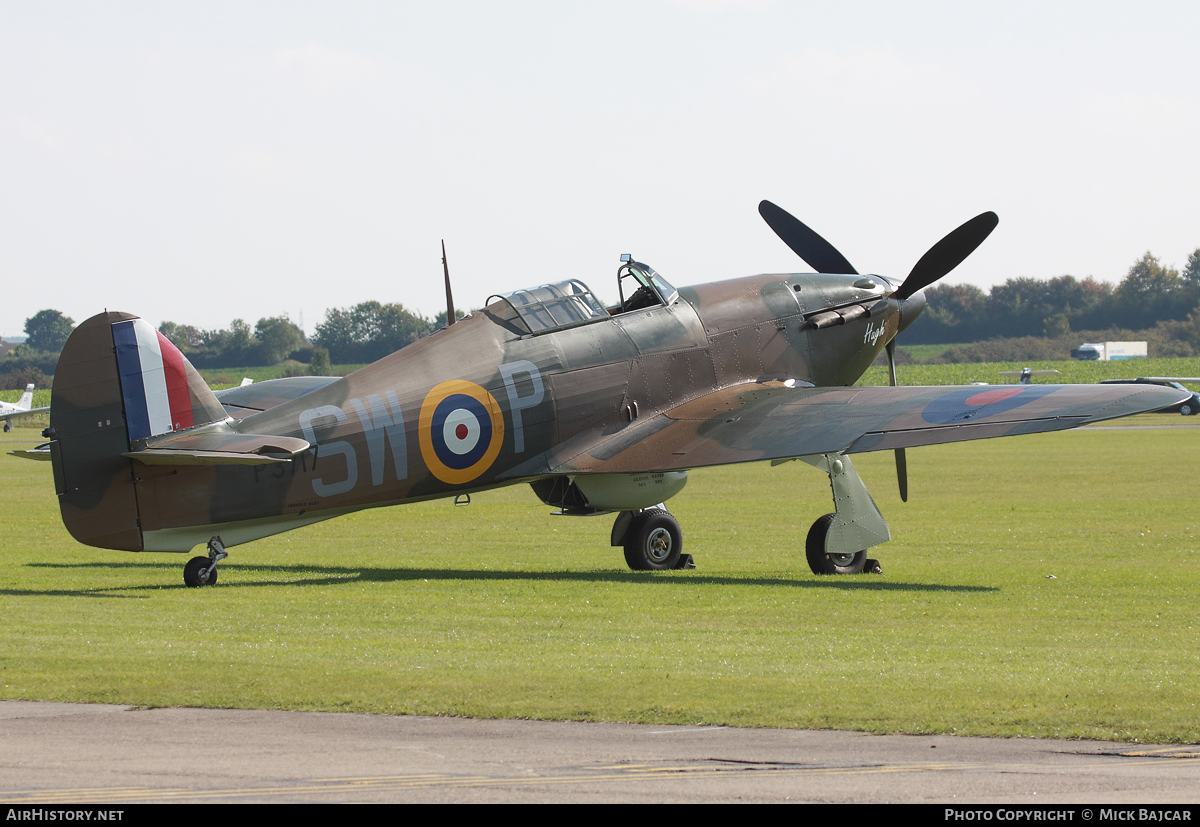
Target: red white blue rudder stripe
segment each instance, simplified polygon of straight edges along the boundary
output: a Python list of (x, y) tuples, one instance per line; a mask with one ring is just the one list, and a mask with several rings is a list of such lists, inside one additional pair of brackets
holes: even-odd
[(125, 411), (128, 436), (131, 442), (195, 425), (184, 355), (144, 319), (136, 318), (112, 324), (112, 328)]

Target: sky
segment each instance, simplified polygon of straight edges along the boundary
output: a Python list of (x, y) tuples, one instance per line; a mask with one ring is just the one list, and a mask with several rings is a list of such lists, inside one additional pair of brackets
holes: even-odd
[(630, 253), (681, 286), (758, 273), (808, 271), (761, 221), (756, 204), (771, 199), (828, 238), (860, 271), (902, 278), (936, 240), (981, 211), (995, 210), (1001, 223), (990, 239), (944, 281), (987, 287), (1013, 277), (1089, 276), (1116, 283), (1147, 249), (1178, 268), (1200, 244), (1200, 4), (1193, 2), (786, 2), (782, 0), (620, 0), (561, 2), (92, 2), (0, 0), (0, 336), (16, 334), (36, 311), (52, 307), (80, 321), (107, 308), (209, 329), (286, 314), (313, 335), (326, 310), (365, 301), (398, 302), (429, 317), (444, 309), (440, 241), (445, 239), (457, 307), (481, 307), (489, 295), (576, 277), (612, 301), (620, 253)]

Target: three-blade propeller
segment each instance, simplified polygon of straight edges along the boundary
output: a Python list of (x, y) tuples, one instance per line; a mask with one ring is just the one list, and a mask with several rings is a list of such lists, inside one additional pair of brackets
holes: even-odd
[[(942, 238), (921, 257), (900, 287), (890, 297), (902, 303), (949, 273), (967, 258), (990, 234), (998, 224), (998, 215), (989, 211), (972, 218)], [(760, 214), (773, 231), (803, 260), (818, 273), (858, 274), (846, 258), (824, 238), (786, 211), (769, 201), (763, 200), (759, 205)], [(898, 482), (902, 501), (907, 501), (907, 466), (904, 448), (895, 449)], [(895, 362), (895, 337), (884, 345), (888, 360), (890, 386), (897, 385)]]

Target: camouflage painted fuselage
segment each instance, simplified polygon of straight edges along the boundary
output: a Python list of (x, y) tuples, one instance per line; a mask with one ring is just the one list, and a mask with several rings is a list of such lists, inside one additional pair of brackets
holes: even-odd
[[(665, 501), (681, 488), (688, 468), (769, 459), (838, 455), (1063, 429), (1176, 404), (1188, 393), (1147, 385), (848, 388), (925, 305), (922, 293), (898, 301), (880, 277), (809, 274), (757, 276), (683, 289), (669, 303), (608, 314), (586, 292), (556, 297), (553, 302), (583, 302), (579, 322), (533, 332), (531, 305), (512, 304), (514, 294), (353, 374), (292, 398), (274, 398), (259, 412), (233, 419), (178, 351), (141, 320), (122, 313), (99, 314), (76, 328), (60, 359), (51, 409), (51, 452), (63, 521), (76, 540), (103, 548), (184, 552), (217, 536), (227, 547), (365, 508), (451, 496), (527, 481), (542, 500), (567, 512), (634, 511)], [(143, 383), (160, 387), (160, 425), (148, 429), (136, 408)], [(134, 337), (157, 368), (146, 374), (130, 349)]]
[[(82, 543), (134, 550), (186, 551), (219, 533), (228, 546), (368, 507), (435, 498), (568, 473), (596, 442), (638, 425), (660, 413), (723, 388), (791, 379), (823, 387), (852, 384), (898, 331), (900, 306), (883, 298), (886, 282), (856, 276), (764, 275), (682, 289), (676, 301), (533, 336), (506, 302), (500, 301), (337, 382), (237, 422), (237, 431), (306, 439), (313, 447), (288, 461), (269, 465), (149, 466), (118, 456), (108, 462), (111, 507), (97, 507), (100, 493), (62, 490), (64, 521)], [(479, 414), (466, 451), (438, 412), (457, 400)], [(844, 322), (818, 330), (804, 319), (832, 307), (857, 307)], [(80, 326), (93, 326), (98, 348), (111, 321), (126, 314), (107, 314)], [(114, 426), (106, 451), (122, 446), (122, 437)]]

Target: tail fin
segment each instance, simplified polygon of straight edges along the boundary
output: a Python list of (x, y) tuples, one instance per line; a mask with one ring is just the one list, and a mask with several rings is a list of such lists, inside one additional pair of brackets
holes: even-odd
[(17, 409), (23, 411), (32, 409), (32, 402), (33, 392), (35, 388), (34, 384), (30, 383), (26, 387), (24, 392), (19, 399), (16, 404)]
[(149, 437), (225, 419), (224, 409), (196, 371), (177, 348), (142, 319), (127, 313), (109, 312), (87, 319), (72, 332), (59, 358), (51, 404), (51, 450), (62, 517), (67, 530), (80, 542), (99, 547), (139, 551), (143, 548), (131, 460), (122, 455), (138, 448)]
[(131, 318), (111, 324), (128, 436), (131, 443), (174, 431), (225, 419), (224, 409), (195, 369), (172, 343), (143, 319)]

